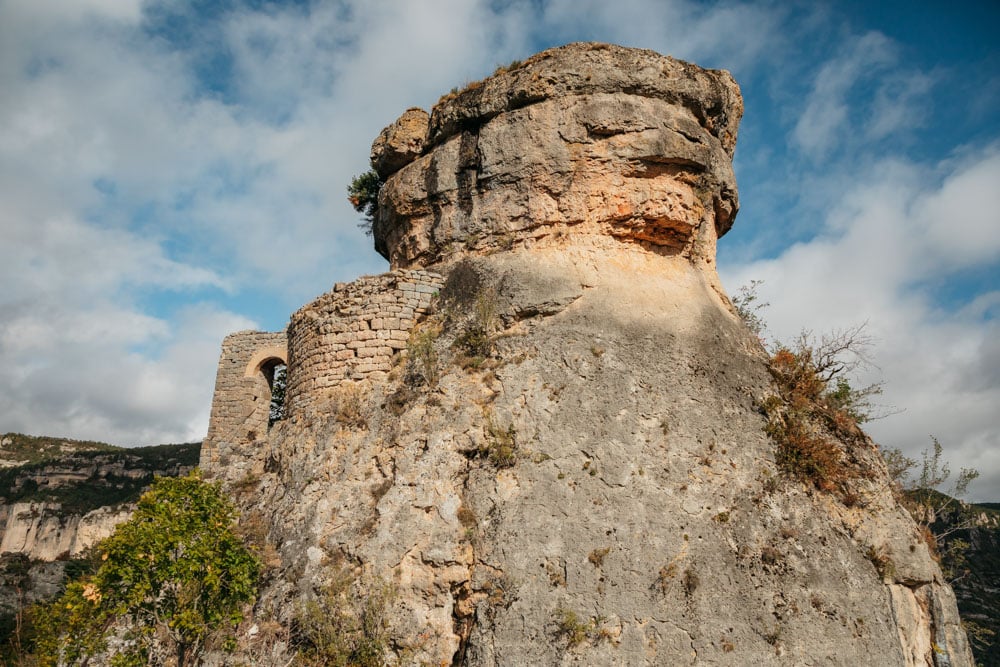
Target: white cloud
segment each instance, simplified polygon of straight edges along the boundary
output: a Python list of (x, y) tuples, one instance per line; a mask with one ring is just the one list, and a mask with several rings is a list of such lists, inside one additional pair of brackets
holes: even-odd
[(934, 270), (964, 268), (987, 262), (995, 261), (1000, 253), (1000, 184), (1000, 144), (989, 147), (981, 159), (956, 165), (954, 171), (940, 189), (917, 198), (909, 211), (914, 223), (926, 233), (917, 235), (926, 245), (925, 256), (938, 262)]
[[(197, 440), (204, 436), (221, 338), (231, 331), (255, 327), (254, 323), (243, 317), (198, 304), (184, 309), (173, 325), (132, 312), (120, 310), (107, 303), (91, 303), (86, 311), (22, 320), (0, 330), (0, 362), (4, 369), (5, 390), (0, 398), (0, 414), (5, 430), (98, 439), (128, 445)], [(159, 354), (149, 355), (132, 350), (153, 338), (166, 342)]]
[(900, 57), (896, 44), (880, 32), (869, 32), (863, 35), (844, 39), (839, 54), (820, 66), (792, 135), (794, 143), (804, 153), (816, 159), (825, 157), (832, 151), (846, 147), (855, 149), (864, 142), (874, 141), (920, 126), (925, 116), (925, 105), (935, 82), (934, 75), (900, 66)]
[(905, 412), (870, 424), (870, 432), (885, 446), (899, 447), (913, 457), (928, 446), (930, 434), (940, 438), (955, 469), (972, 465), (987, 474), (971, 489), (987, 499), (1000, 496), (1000, 430), (994, 414), (1000, 398), (1000, 329), (996, 317), (1000, 291), (986, 291), (961, 308), (942, 311), (923, 286), (929, 282), (944, 284), (973, 263), (1000, 263), (997, 183), (1000, 179), (1000, 163), (995, 145), (945, 162), (936, 169), (924, 169), (887, 159), (855, 175), (855, 182), (842, 193), (841, 204), (818, 223), (823, 227), (812, 241), (793, 245), (776, 258), (723, 268), (725, 283), (733, 289), (754, 279), (764, 279), (760, 297), (771, 304), (765, 316), (776, 340), (792, 340), (803, 327), (820, 333), (865, 322), (877, 341), (872, 358), (877, 366), (858, 382), (885, 381), (885, 402)]
[(647, 0), (622, 0), (612, 3), (599, 0), (555, 0), (544, 4), (540, 19), (539, 33), (558, 37), (562, 41), (589, 39), (654, 49), (666, 54), (696, 62), (707, 67), (723, 67), (730, 70), (746, 68), (774, 58), (781, 48), (783, 40), (781, 26), (786, 13), (776, 6), (747, 3), (720, 3), (709, 6), (699, 3), (677, 0), (654, 2)]

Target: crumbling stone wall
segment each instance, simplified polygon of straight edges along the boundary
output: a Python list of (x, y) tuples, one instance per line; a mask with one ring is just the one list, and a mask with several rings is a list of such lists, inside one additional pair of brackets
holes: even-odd
[(420, 270), (400, 270), (376, 276), (363, 277), (349, 283), (338, 283), (331, 292), (323, 295), (293, 314), (288, 328), (289, 364), (286, 398), (286, 417), (301, 414), (322, 399), (327, 391), (346, 380), (359, 380), (390, 371), (394, 353), (405, 348), (413, 325), (429, 308), (432, 297), (444, 282), (438, 274)]
[(406, 347), (410, 332), (417, 320), (427, 312), (433, 296), (444, 282), (439, 274), (418, 270), (399, 270), (376, 276), (363, 277), (349, 283), (341, 283), (292, 315), (287, 334), (246, 331), (231, 334), (224, 340), (218, 369), (208, 434), (203, 444), (200, 465), (207, 473), (213, 474), (233, 463), (229, 455), (245, 460), (244, 448), (267, 435), (273, 368), (276, 363), (286, 364), (285, 416), (303, 414), (325, 397), (327, 392), (346, 380), (359, 380), (386, 373), (390, 370), (394, 353)]
[(218, 465), (226, 465), (227, 454), (237, 453), (233, 450), (267, 436), (272, 376), (275, 364), (288, 364), (286, 333), (280, 332), (240, 331), (224, 338), (217, 374), (208, 433), (201, 450), (200, 467), (207, 471)]

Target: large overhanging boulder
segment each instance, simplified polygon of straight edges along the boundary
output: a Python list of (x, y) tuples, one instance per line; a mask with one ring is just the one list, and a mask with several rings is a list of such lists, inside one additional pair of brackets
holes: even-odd
[[(483, 253), (570, 236), (577, 242), (607, 236), (663, 254), (714, 255), (714, 240), (730, 229), (739, 206), (731, 160), (743, 107), (739, 89), (729, 72), (705, 69), (649, 51), (595, 43), (577, 43), (545, 51), (442, 98), (434, 108), (421, 142), (419, 112), (411, 110), (381, 134), (373, 147), (373, 164), (385, 180), (373, 229), (376, 248), (396, 268), (430, 266), (469, 251)], [(390, 137), (411, 148), (406, 152), (391, 148)]]

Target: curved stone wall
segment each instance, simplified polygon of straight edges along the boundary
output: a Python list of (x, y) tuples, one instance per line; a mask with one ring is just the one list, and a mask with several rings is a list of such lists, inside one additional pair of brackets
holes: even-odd
[(419, 317), (426, 313), (433, 296), (444, 282), (440, 275), (422, 270), (399, 270), (376, 276), (363, 277), (350, 283), (338, 283), (332, 291), (321, 296), (292, 315), (288, 330), (288, 382), (285, 401), (286, 416), (300, 415), (326, 397), (327, 392), (345, 380), (358, 380), (389, 372), (393, 355), (406, 347), (410, 332)]

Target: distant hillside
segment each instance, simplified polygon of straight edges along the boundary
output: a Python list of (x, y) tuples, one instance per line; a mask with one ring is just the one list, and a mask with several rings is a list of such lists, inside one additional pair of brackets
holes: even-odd
[(943, 565), (957, 597), (959, 610), (964, 621), (986, 629), (988, 633), (977, 633), (975, 627), (970, 628), (969, 637), (977, 664), (986, 667), (1000, 667), (1000, 503), (963, 504), (955, 500), (949, 511), (939, 513), (931, 525), (932, 533), (943, 537), (945, 545), (952, 544), (957, 540), (962, 540), (970, 545), (956, 558), (945, 558)]
[(98, 442), (9, 433), (0, 438), (0, 503), (8, 505), (21, 502), (59, 503), (65, 513), (81, 514), (101, 507), (133, 502), (156, 475), (175, 476), (197, 465), (201, 443), (173, 444), (133, 448), (124, 448)]
[(132, 505), (157, 476), (177, 476), (185, 474), (198, 464), (200, 443), (174, 444), (134, 448), (123, 448), (99, 442), (9, 433), (0, 436), (0, 664), (14, 664), (16, 652), (10, 641), (18, 609), (37, 601), (48, 600), (59, 594), (67, 579), (88, 568), (87, 548), (111, 532), (131, 514)]

